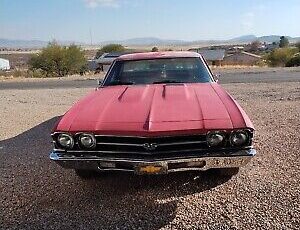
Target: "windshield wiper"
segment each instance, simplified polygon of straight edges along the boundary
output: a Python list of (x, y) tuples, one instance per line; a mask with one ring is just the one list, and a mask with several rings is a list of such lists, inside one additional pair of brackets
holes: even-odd
[(154, 84), (158, 84), (173, 83), (180, 83), (178, 84), (183, 83), (185, 82), (181, 82), (173, 80), (164, 80), (162, 81), (158, 81), (151, 83)]
[(115, 82), (111, 82), (108, 84), (113, 86), (114, 85), (132, 85), (135, 83), (133, 82), (119, 81), (113, 81)]

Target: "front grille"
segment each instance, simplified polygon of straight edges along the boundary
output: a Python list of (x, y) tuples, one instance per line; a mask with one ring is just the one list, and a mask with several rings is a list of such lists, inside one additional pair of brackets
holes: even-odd
[(130, 153), (148, 155), (152, 155), (164, 153), (169, 152), (180, 152), (197, 150), (201, 149), (205, 149), (208, 147), (206, 143), (206, 135), (196, 135), (194, 136), (186, 136), (164, 137), (146, 137), (148, 138), (140, 137), (128, 137), (106, 136), (96, 136), (97, 142), (97, 146), (95, 150), (97, 151), (109, 153), (109, 152), (120, 153), (127, 154), (125, 153)]

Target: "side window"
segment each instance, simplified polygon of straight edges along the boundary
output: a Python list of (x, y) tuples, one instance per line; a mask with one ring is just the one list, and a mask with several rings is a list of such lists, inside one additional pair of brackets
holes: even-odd
[(120, 62), (117, 61), (113, 63), (110, 71), (108, 76), (107, 77), (106, 83), (107, 82), (112, 82), (117, 81), (119, 80), (120, 70), (121, 72), (121, 68), (122, 64), (121, 66)]

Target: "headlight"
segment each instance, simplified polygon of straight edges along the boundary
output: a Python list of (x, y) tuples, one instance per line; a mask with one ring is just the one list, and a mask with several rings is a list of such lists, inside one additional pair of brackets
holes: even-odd
[(81, 134), (78, 139), (79, 141), (80, 146), (82, 146), (82, 147), (90, 149), (95, 147), (96, 145), (96, 140), (94, 136), (95, 135), (89, 134)]
[(62, 147), (68, 149), (69, 149), (73, 148), (74, 144), (74, 140), (72, 136), (68, 134), (59, 134), (58, 138), (57, 139), (58, 144)]
[(231, 145), (236, 146), (242, 146), (248, 143), (249, 139), (249, 136), (247, 132), (242, 130), (238, 131), (235, 131), (231, 133), (230, 137), (230, 141)]
[(217, 132), (219, 131), (215, 132), (211, 132), (207, 134), (207, 139), (206, 137), (207, 143), (210, 147), (215, 147), (220, 145), (224, 143), (225, 138), (225, 134), (221, 132)]

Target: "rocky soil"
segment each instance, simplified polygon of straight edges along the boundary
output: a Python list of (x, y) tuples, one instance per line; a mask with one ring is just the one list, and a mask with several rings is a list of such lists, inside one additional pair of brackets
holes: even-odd
[(300, 82), (292, 83), (251, 83), (229, 84), (223, 85), (239, 102), (251, 118), (256, 128), (255, 144), (258, 154), (250, 164), (240, 170), (240, 173), (232, 178), (222, 178), (211, 172), (176, 173), (163, 176), (145, 177), (116, 173), (104, 174), (89, 181), (81, 181), (73, 171), (64, 170), (49, 160), (48, 155), (52, 147), (50, 136), (50, 131), (57, 119), (80, 97), (87, 94), (88, 88), (9, 90), (0, 90), (0, 199), (0, 229), (300, 229), (300, 223), (300, 109)]

